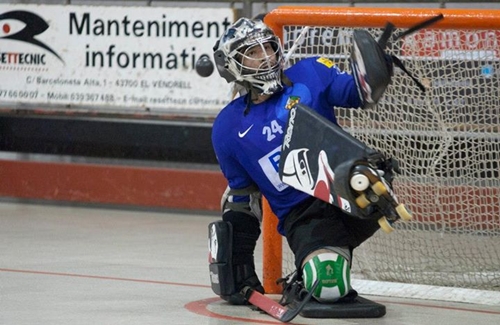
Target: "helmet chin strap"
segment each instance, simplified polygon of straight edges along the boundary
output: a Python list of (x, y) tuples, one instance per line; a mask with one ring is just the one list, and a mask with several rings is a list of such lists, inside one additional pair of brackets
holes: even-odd
[(258, 91), (253, 87), (251, 87), (250, 92), (251, 101), (253, 102), (257, 101), (260, 95)]
[(281, 74), (281, 80), (282, 84), (287, 85), (285, 86), (291, 87), (293, 84), (293, 82), (287, 77), (283, 71), (282, 69)]
[[(257, 101), (258, 101), (260, 94), (258, 89), (254, 87), (253, 87), (251, 83), (247, 81), (244, 81), (238, 84), (244, 87), (247, 92), (248, 95), (246, 103), (246, 107), (244, 111), (244, 115), (246, 116), (250, 110), (251, 103)], [(281, 71), (281, 81), (282, 85), (291, 86), (293, 85), (292, 81), (285, 75), (283, 71)], [(282, 88), (281, 90), (276, 92), (276, 93), (282, 91)]]
[(243, 84), (245, 88), (247, 91), (248, 96), (246, 98), (246, 106), (244, 112), (244, 116), (245, 116), (249, 113), (251, 106), (252, 102), (258, 102), (260, 94), (259, 93), (257, 89), (252, 86), (249, 82), (244, 82)]
[[(250, 95), (250, 102), (254, 102), (258, 100), (260, 95), (264, 95), (260, 92), (260, 90), (253, 86), (250, 82), (246, 81), (245, 80), (242, 84), (242, 85), (247, 91)], [(293, 85), (292, 81), (285, 75), (283, 71), (281, 71), (281, 84), (289, 87)], [(281, 92), (283, 88), (273, 93), (268, 95), (272, 95), (276, 93)], [(249, 105), (247, 105), (247, 109), (245, 110), (246, 114), (249, 109)]]
[(241, 85), (246, 91), (246, 93), (250, 95), (250, 100), (253, 101), (257, 100), (259, 95), (261, 95), (260, 90), (252, 85), (250, 82), (246, 81), (242, 81), (237, 84)]

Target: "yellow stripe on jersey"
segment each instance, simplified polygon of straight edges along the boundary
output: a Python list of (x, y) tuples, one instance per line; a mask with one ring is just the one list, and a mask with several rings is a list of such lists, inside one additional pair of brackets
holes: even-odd
[(317, 59), (317, 62), (321, 63), (329, 68), (332, 68), (334, 66), (334, 62), (326, 58), (322, 57), (321, 57)]

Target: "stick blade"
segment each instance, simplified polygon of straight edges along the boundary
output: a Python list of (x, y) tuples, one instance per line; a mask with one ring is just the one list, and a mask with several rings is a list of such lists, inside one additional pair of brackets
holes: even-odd
[(301, 311), (304, 307), (311, 299), (312, 295), (319, 283), (319, 280), (316, 280), (311, 289), (301, 303), (294, 308), (288, 308), (279, 304), (279, 303), (264, 295), (257, 291), (256, 291), (249, 287), (245, 287), (242, 291), (243, 294), (250, 303), (255, 306), (259, 308), (265, 312), (269, 315), (278, 320), (285, 323), (289, 322), (295, 318)]
[(247, 300), (253, 305), (259, 308), (265, 312), (269, 315), (278, 320), (282, 321), (283, 318), (286, 314), (286, 319), (290, 318), (289, 317), (289, 312), (288, 308), (281, 305), (277, 302), (250, 288), (247, 289), (249, 292)]

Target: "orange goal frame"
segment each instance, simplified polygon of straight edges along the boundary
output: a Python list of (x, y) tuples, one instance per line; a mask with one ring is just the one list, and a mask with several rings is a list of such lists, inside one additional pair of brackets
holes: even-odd
[[(422, 21), (433, 17), (439, 14), (443, 14), (444, 18), (428, 28), (435, 29), (451, 29), (455, 30), (462, 29), (484, 30), (493, 29), (500, 30), (500, 10), (468, 9), (436, 9), (414, 8), (376, 8), (342, 7), (283, 6), (270, 11), (265, 17), (265, 22), (283, 41), (283, 26), (311, 26), (326, 27), (331, 26), (361, 28), (383, 28), (388, 21), (400, 28), (408, 28)], [(267, 202), (263, 201), (263, 283), (266, 293), (274, 294), (281, 293), (281, 288), (276, 283), (276, 279), (282, 277), (282, 238), (276, 231), (277, 218), (272, 212)]]

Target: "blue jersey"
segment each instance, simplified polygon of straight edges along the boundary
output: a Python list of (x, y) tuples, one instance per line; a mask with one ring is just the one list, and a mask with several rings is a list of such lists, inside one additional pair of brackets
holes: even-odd
[[(361, 103), (353, 77), (346, 73), (341, 72), (329, 59), (315, 57), (302, 60), (285, 71), (285, 75), (293, 82), (292, 86), (285, 86), (283, 90), (262, 103), (258, 104), (250, 104), (250, 109), (246, 111), (247, 101), (246, 96), (242, 96), (229, 103), (219, 114), (213, 123), (212, 138), (213, 146), (222, 171), (231, 189), (241, 189), (256, 185), (267, 200), (272, 210), (279, 217), (278, 231), (283, 234), (283, 220), (292, 208), (310, 196), (283, 183), (280, 179), (278, 173), (280, 153), (289, 112), (285, 107), (294, 101), (299, 102), (310, 107), (326, 118), (336, 123), (333, 107), (359, 107)], [(248, 197), (234, 197), (233, 201), (248, 201)]]

